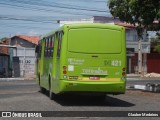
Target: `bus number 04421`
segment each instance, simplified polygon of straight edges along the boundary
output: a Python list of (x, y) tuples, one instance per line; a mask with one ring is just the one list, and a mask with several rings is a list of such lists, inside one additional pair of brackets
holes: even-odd
[(121, 66), (121, 61), (119, 60), (113, 60), (111, 63), (112, 66)]
[(116, 66), (114, 67), (121, 66), (122, 65), (122, 61), (120, 60), (106, 60), (105, 63), (106, 66)]

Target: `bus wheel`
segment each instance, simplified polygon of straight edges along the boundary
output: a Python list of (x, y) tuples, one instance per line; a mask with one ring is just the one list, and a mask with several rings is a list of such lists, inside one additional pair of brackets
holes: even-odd
[(49, 97), (52, 101), (54, 98), (54, 94), (51, 89), (51, 80), (49, 75)]
[(49, 89), (49, 97), (52, 101), (55, 97), (55, 94), (50, 90), (52, 89)]

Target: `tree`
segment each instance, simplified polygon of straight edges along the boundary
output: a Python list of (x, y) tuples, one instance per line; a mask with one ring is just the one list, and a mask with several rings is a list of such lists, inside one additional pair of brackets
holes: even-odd
[(143, 29), (148, 27), (152, 24), (155, 19), (159, 20), (160, 16), (160, 1), (158, 0), (109, 0), (108, 5), (111, 13), (114, 17), (118, 17), (120, 20), (134, 25), (135, 27), (136, 25), (138, 36), (141, 37), (142, 37)]
[[(152, 25), (154, 20), (156, 19), (160, 21), (160, 1), (158, 0), (109, 0), (108, 3), (109, 9), (111, 13), (114, 17), (118, 17), (121, 21), (131, 24), (133, 24), (136, 28), (138, 37), (139, 37), (138, 43), (139, 47), (138, 58), (138, 69), (139, 73), (141, 73), (142, 61), (141, 44), (141, 39), (143, 39), (143, 33), (145, 29), (146, 31), (148, 27)], [(160, 22), (159, 23), (160, 25)]]
[(151, 39), (151, 49), (153, 49), (153, 52), (160, 53), (160, 33), (157, 32), (156, 37)]

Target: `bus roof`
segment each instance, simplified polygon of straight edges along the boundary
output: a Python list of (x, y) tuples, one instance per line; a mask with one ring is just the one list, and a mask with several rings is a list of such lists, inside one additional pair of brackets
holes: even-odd
[[(79, 28), (83, 27), (81, 28), (86, 27), (96, 27), (99, 28), (97, 27), (104, 28), (116, 29), (120, 29), (124, 28), (124, 27), (112, 24), (98, 23), (79, 23), (75, 24), (65, 24), (64, 27), (75, 28)], [(62, 27), (63, 27), (63, 26), (62, 25)]]
[(124, 30), (126, 29), (122, 26), (120, 26), (112, 24), (98, 23), (76, 23), (72, 24), (66, 24), (61, 27), (57, 28), (59, 29), (53, 30), (47, 34), (42, 37), (42, 39), (45, 37), (51, 36), (53, 34), (58, 31), (62, 31), (63, 29), (67, 27), (68, 28), (76, 28), (91, 27), (97, 27), (98, 29), (98, 27), (102, 28), (106, 28), (120, 30)]

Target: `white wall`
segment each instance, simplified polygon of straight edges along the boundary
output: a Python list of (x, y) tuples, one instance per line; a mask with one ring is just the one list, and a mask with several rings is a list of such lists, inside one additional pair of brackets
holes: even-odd
[(65, 24), (69, 24), (82, 23), (93, 23), (93, 21), (94, 23), (93, 18), (89, 19), (85, 19), (79, 20), (73, 21), (75, 20), (64, 21), (60, 21), (60, 24), (58, 25), (63, 26)]
[(32, 77), (35, 76), (35, 59), (36, 61), (35, 53), (35, 49), (33, 48), (27, 48), (19, 47), (17, 48), (17, 52), (16, 54), (16, 49), (13, 50), (13, 56), (17, 56), (19, 57), (20, 71), (20, 76), (23, 77), (23, 76), (26, 77), (24, 76), (28, 77)]

